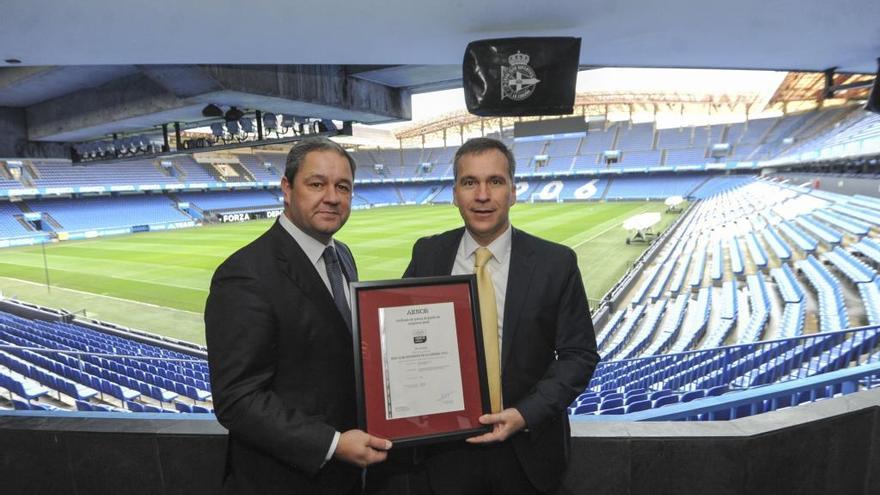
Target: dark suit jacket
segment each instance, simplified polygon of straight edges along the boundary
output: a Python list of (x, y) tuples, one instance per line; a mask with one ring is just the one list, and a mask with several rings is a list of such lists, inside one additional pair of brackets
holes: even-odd
[[(575, 253), (571, 249), (513, 229), (509, 273), (504, 312), (501, 355), (504, 407), (515, 407), (527, 422), (527, 429), (510, 438), (517, 457), (529, 480), (540, 490), (548, 490), (558, 483), (567, 463), (570, 437), (566, 408), (587, 385), (599, 360), (592, 323)], [(435, 236), (419, 239), (414, 246), (411, 260), (404, 277), (450, 275), (464, 227)], [(436, 480), (455, 475), (454, 466), (438, 466), (432, 463), (429, 451), (426, 463), (434, 485)], [(444, 456), (445, 460), (455, 460), (454, 456)]]
[[(329, 292), (312, 264), (287, 231), (277, 221), (266, 233), (228, 258), (214, 273), (205, 313), (207, 343), (215, 410), (219, 422), (230, 431), (223, 493), (237, 494), (348, 493), (358, 482), (360, 469), (332, 459), (321, 468), (335, 432), (356, 428), (356, 417), (352, 337)], [(340, 259), (349, 280), (357, 280), (352, 255), (346, 246), (336, 240)]]

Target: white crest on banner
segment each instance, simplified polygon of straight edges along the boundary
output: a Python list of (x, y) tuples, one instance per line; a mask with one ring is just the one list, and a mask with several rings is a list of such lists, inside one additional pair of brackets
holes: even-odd
[(530, 97), (533, 93), (537, 84), (542, 81), (538, 80), (535, 72), (528, 64), (530, 59), (529, 55), (518, 52), (508, 57), (509, 66), (501, 65), (501, 90), (502, 94), (501, 99), (508, 98), (515, 101), (522, 101)]

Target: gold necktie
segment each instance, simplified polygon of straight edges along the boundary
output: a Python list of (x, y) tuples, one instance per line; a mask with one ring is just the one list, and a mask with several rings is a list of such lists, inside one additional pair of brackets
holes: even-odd
[(475, 253), (475, 270), (479, 299), (485, 356), (491, 408), (492, 413), (500, 412), (502, 408), (501, 381), (498, 334), (497, 310), (494, 287), (491, 277), (486, 267), (487, 263), (493, 254), (485, 247), (479, 247)]

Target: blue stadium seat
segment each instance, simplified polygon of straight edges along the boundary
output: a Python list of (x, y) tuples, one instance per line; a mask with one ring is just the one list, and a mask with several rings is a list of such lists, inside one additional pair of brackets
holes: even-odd
[(600, 405), (600, 410), (612, 409), (620, 407), (624, 405), (624, 402), (622, 398), (614, 398), (610, 399), (605, 399)]
[(626, 412), (627, 414), (640, 411), (646, 410), (652, 408), (652, 402), (649, 400), (643, 400), (639, 401), (626, 405)]
[(625, 397), (625, 405), (630, 405), (634, 403), (648, 400), (648, 396), (644, 393), (639, 393), (641, 394), (636, 394)]
[(706, 390), (702, 389), (698, 389), (696, 390), (687, 392), (682, 395), (679, 401), (683, 403), (689, 402), (693, 400), (705, 397)]
[(596, 412), (598, 409), (598, 403), (592, 402), (591, 403), (583, 404), (578, 406), (574, 408), (572, 414), (578, 415), (579, 414), (587, 414)]
[(669, 389), (665, 389), (657, 391), (651, 393), (649, 397), (650, 400), (654, 401), (663, 397), (673, 395), (673, 391)]
[(705, 395), (707, 397), (720, 396), (729, 391), (729, 386), (726, 384), (717, 386), (707, 389)]
[(653, 408), (656, 408), (671, 404), (679, 403), (679, 399), (678, 395), (666, 395), (653, 400)]

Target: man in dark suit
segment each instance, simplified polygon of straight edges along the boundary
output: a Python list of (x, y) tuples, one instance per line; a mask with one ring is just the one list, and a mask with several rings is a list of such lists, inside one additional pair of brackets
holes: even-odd
[[(586, 387), (599, 360), (592, 323), (575, 253), (571, 249), (533, 236), (511, 227), (508, 211), (515, 202), (514, 159), (507, 147), (498, 140), (479, 138), (468, 141), (456, 152), (454, 168), (454, 200), (466, 227), (417, 240), (405, 277), (414, 277), (477, 273), (483, 327), (492, 331), (484, 335), (490, 390), (492, 396), (492, 377), (500, 381), (500, 397), (492, 403), (493, 413), (480, 418), (481, 423), (493, 426), (491, 432), (467, 440), (426, 448), (424, 461), (431, 490), (437, 494), (543, 494), (557, 487), (567, 464), (570, 436), (566, 407)], [(492, 339), (500, 352), (500, 364), (492, 364)], [(492, 283), (479, 281), (487, 275)]]
[(205, 312), (206, 333), (215, 409), (219, 422), (230, 431), (223, 489), (227, 494), (359, 493), (362, 467), (383, 460), (392, 443), (357, 430), (348, 282), (356, 280), (357, 273), (349, 248), (332, 237), (349, 217), (355, 164), (351, 156), (337, 144), (321, 137), (298, 142), (290, 151), (281, 185), (284, 198), (284, 213), (266, 233), (228, 258), (217, 270), (213, 278)]

